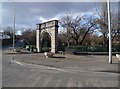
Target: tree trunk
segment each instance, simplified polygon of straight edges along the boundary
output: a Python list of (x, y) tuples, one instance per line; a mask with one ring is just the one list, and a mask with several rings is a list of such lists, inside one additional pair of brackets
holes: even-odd
[(76, 44), (77, 45), (79, 45), (78, 37), (76, 40), (75, 38)]
[(89, 31), (90, 30), (87, 30), (82, 39), (80, 43), (80, 45), (82, 45), (84, 40), (85, 40), (86, 36)]
[(84, 35), (80, 43), (80, 45), (82, 45), (84, 40), (85, 40), (85, 39), (87, 35), (90, 30), (95, 24), (92, 24), (87, 30)]
[(78, 39), (77, 41), (76, 39), (76, 44), (79, 45)]

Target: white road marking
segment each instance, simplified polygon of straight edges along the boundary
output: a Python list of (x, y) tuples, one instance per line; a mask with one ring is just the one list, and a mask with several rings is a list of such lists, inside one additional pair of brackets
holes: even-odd
[(46, 69), (57, 70), (65, 72), (69, 72), (67, 71), (65, 71), (65, 70), (53, 67), (44, 66), (40, 65), (28, 64), (29, 63), (20, 62), (15, 60), (11, 60), (11, 63), (20, 64), (18, 65), (25, 66), (29, 66), (40, 67), (38, 68), (42, 67)]
[[(52, 67), (41, 65), (32, 64), (23, 62), (15, 61), (17, 60), (12, 60), (11, 63), (15, 63), (22, 66), (26, 67), (39, 68), (51, 70), (56, 70), (64, 72), (68, 72), (72, 73), (79, 72), (94, 72), (92, 71), (86, 71), (80, 70), (82, 71), (73, 69), (67, 69), (69, 68), (64, 69)], [(113, 73), (110, 73), (108, 74), (113, 74), (115, 76), (119, 74), (115, 73), (117, 74)], [(103, 74), (103, 72), (102, 72), (96, 72), (94, 73)], [(106, 74), (105, 72), (104, 74)]]
[(27, 66), (17, 61), (13, 60), (12, 59), (11, 63), (15, 63), (23, 66)]

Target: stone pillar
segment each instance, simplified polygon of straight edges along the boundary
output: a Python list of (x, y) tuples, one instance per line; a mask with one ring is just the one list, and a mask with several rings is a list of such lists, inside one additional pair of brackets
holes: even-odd
[(57, 51), (58, 41), (57, 40), (58, 28), (59, 27), (52, 27), (51, 30), (52, 35), (51, 36), (51, 52), (56, 53)]
[(40, 29), (37, 29), (36, 32), (36, 44), (37, 52), (41, 52), (41, 47), (40, 34)]

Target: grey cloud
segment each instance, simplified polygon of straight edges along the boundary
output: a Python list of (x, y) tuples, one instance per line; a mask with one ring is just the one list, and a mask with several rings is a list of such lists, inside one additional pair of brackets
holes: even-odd
[[(61, 14), (72, 13), (72, 14), (77, 13), (82, 13), (95, 12), (95, 10), (97, 6), (100, 3), (98, 2), (70, 2), (16, 2), (16, 22), (17, 24), (30, 25), (34, 25), (39, 22), (40, 22), (39, 17), (46, 18), (44, 19), (49, 19), (53, 18), (58, 15), (60, 16)], [(13, 3), (3, 3), (2, 6), (3, 12), (2, 16), (3, 20), (2, 19), (3, 24), (6, 24), (13, 23)]]

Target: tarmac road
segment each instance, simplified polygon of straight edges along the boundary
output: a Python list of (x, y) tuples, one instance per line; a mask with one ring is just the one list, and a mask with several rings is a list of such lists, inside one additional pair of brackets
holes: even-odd
[[(103, 72), (87, 71), (80, 70), (74, 71), (76, 70), (72, 69), (72, 64), (70, 69), (66, 69), (66, 65), (65, 67), (58, 68), (56, 67), (52, 67), (41, 65), (39, 65), (22, 62), (19, 60), (15, 59), (15, 61), (18, 63), (11, 62), (13, 63), (10, 63), (13, 57), (13, 55), (7, 55), (3, 54), (2, 63), (2, 87), (118, 87), (118, 73)], [(26, 59), (28, 55), (26, 54), (20, 54), (18, 55), (14, 55), (14, 57), (22, 58), (22, 59), (26, 60)], [(30, 57), (27, 58), (30, 58), (31, 56), (31, 59), (39, 56), (34, 56), (33, 54), (29, 54)], [(89, 67), (89, 63), (88, 62), (88, 66), (86, 65), (88, 67)], [(57, 62), (60, 63), (62, 62)], [(39, 57), (40, 59), (40, 56)], [(70, 65), (69, 66), (70, 68)]]

